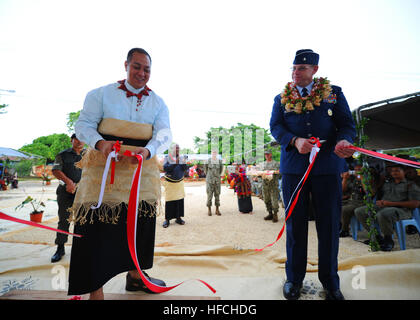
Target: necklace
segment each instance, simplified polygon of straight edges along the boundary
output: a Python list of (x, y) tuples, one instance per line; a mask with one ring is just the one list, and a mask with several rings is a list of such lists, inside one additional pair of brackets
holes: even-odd
[(314, 83), (312, 89), (309, 95), (305, 97), (301, 97), (295, 83), (293, 82), (288, 82), (285, 87), (281, 95), (281, 103), (284, 105), (287, 112), (294, 112), (300, 115), (302, 112), (314, 110), (314, 106), (319, 106), (322, 100), (327, 98), (331, 94), (332, 89), (330, 85), (330, 81), (325, 78), (313, 78)]

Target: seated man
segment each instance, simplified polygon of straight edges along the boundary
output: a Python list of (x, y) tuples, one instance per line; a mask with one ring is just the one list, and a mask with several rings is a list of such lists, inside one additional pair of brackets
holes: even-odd
[[(416, 184), (416, 185), (420, 187), (420, 177), (417, 172), (417, 171), (414, 167), (406, 166), (405, 166), (404, 170), (405, 174), (405, 178), (409, 181), (407, 182), (412, 182)], [(415, 234), (419, 232), (420, 232), (416, 227), (412, 225), (408, 225), (406, 228), (406, 233), (409, 234)], [(409, 160), (415, 160), (410, 158), (409, 158)]]
[(420, 187), (420, 177), (417, 172), (417, 171), (414, 167), (406, 166), (405, 166), (404, 170), (406, 179), (410, 182), (412, 182), (416, 184), (416, 185)]
[[(363, 200), (366, 194), (366, 184), (362, 172), (362, 165), (356, 164), (353, 170), (342, 173), (342, 187), (343, 193), (342, 204), (341, 219), (342, 227), (340, 233), (340, 237), (346, 237), (350, 236), (349, 229), (351, 219), (354, 215), (355, 209), (364, 205)], [(370, 174), (370, 186), (371, 184), (370, 192), (372, 197), (375, 197), (379, 186), (379, 176), (374, 168), (369, 168)]]
[(341, 219), (342, 227), (340, 233), (340, 237), (346, 237), (350, 236), (349, 229), (351, 219), (354, 214), (354, 210), (359, 207), (363, 206), (363, 198), (365, 193), (362, 186), (361, 175), (361, 165), (355, 165), (354, 171), (351, 170), (343, 173), (342, 176), (342, 187), (343, 195), (342, 202)]
[[(420, 205), (420, 188), (415, 184), (407, 181), (405, 178), (403, 166), (399, 164), (393, 164), (389, 166), (390, 170), (391, 179), (385, 182), (383, 186), (383, 194), (381, 200), (377, 200), (375, 205), (376, 219), (383, 234), (385, 235), (383, 239), (380, 234), (377, 239), (381, 246), (381, 251), (391, 251), (394, 245), (392, 238), (394, 223), (399, 220), (407, 219), (411, 218), (411, 211)], [(368, 216), (365, 205), (356, 209), (355, 214), (357, 218), (362, 224), (365, 229), (369, 230), (367, 223)]]

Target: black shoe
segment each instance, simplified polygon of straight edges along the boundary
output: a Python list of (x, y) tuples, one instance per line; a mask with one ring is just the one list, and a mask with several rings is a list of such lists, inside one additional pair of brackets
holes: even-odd
[(177, 224), (184, 225), (185, 223), (185, 221), (180, 218), (177, 218), (176, 221)]
[(288, 300), (297, 300), (300, 296), (300, 291), (302, 287), (302, 284), (297, 285), (290, 281), (286, 281), (283, 287), (283, 293), (284, 297)]
[(264, 220), (267, 220), (265, 221), (269, 220), (273, 220), (273, 216), (272, 212), (268, 212), (270, 213), (268, 215), (264, 217)]
[(381, 250), (384, 251), (388, 251), (386, 252), (392, 251), (392, 250), (394, 246), (394, 242), (391, 237), (391, 239), (385, 239), (383, 244), (381, 244)]
[(335, 291), (331, 291), (324, 288), (326, 295), (325, 301), (326, 300), (345, 300), (345, 299), (340, 289), (338, 289)]
[[(143, 279), (135, 279), (131, 277), (129, 273), (127, 273), (126, 280), (126, 285), (125, 290), (128, 291), (141, 291), (154, 294), (156, 292), (154, 292), (147, 288), (147, 287), (142, 280)], [(147, 277), (148, 280), (154, 284), (159, 286), (166, 287), (166, 283), (164, 281), (157, 279), (149, 277), (147, 273), (143, 271), (144, 276)]]
[(163, 227), (166, 228), (168, 227), (170, 223), (169, 220), (165, 220), (163, 223)]
[(349, 237), (350, 235), (349, 231), (342, 230), (339, 235), (339, 237)]
[(60, 261), (63, 255), (64, 257), (65, 253), (64, 245), (58, 245), (57, 250), (53, 256), (52, 255), (51, 262), (54, 263)]
[[(384, 239), (381, 235), (377, 235), (376, 238), (377, 241), (379, 245), (382, 245), (384, 243)], [(370, 239), (368, 239), (362, 242), (365, 244), (368, 245), (370, 244)]]

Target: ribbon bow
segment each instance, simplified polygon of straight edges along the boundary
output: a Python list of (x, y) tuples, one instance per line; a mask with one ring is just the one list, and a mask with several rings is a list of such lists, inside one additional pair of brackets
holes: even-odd
[(312, 137), (309, 139), (309, 143), (310, 142), (318, 147), (318, 148), (321, 147), (321, 143), (319, 139), (319, 138)]
[(115, 168), (115, 162), (118, 161), (118, 154), (121, 148), (121, 143), (117, 140), (115, 144), (113, 145), (112, 150), (114, 151), (115, 155), (112, 159), (111, 166), (111, 173), (110, 184), (114, 184)]
[(151, 91), (151, 89), (146, 86), (145, 87), (142, 91), (137, 94), (129, 90), (128, 89), (125, 84), (125, 80), (122, 80), (117, 82), (121, 85), (117, 88), (127, 92), (126, 93), (127, 98), (134, 96), (136, 96), (140, 101), (144, 94), (144, 96), (149, 96), (149, 91)]
[(314, 137), (311, 137), (309, 140), (309, 142), (313, 144), (313, 147), (312, 147), (309, 159), (309, 162), (312, 163), (317, 153), (320, 151), (321, 143), (319, 139)]

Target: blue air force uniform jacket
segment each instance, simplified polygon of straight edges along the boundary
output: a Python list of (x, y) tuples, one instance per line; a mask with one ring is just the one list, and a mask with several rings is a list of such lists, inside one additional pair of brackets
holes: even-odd
[(352, 115), (345, 97), (340, 87), (336, 86), (332, 86), (332, 91), (329, 97), (323, 100), (319, 106), (314, 106), (314, 110), (300, 114), (293, 112), (287, 112), (284, 105), (281, 104), (281, 96), (277, 95), (274, 100), (270, 123), (271, 134), (281, 145), (280, 173), (285, 174), (295, 174), (300, 175), (304, 173), (309, 164), (309, 154), (300, 154), (297, 149), (288, 147), (291, 140), (294, 136), (304, 138), (317, 137), (321, 140), (327, 140), (321, 147), (310, 175), (317, 175), (338, 174), (342, 172), (345, 167), (345, 161), (334, 153), (335, 146), (338, 141), (344, 139), (352, 143), (356, 135), (355, 127)]

